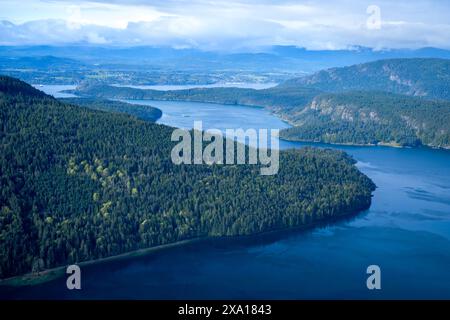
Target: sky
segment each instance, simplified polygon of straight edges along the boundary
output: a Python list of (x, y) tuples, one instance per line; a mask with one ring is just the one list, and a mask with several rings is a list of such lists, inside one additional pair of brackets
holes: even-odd
[(282, 0), (277, 1), (261, 0), (149, 0), (114, 1), (52, 0), (0, 0), (0, 45), (35, 45), (90, 44), (108, 46), (135, 46), (139, 45), (166, 46), (177, 48), (197, 48), (207, 50), (247, 50), (276, 45), (293, 45), (314, 50), (324, 49), (333, 50), (362, 46), (376, 49), (433, 47), (450, 49), (450, 1), (446, 0), (337, 0), (333, 1), (315, 0), (302, 1)]

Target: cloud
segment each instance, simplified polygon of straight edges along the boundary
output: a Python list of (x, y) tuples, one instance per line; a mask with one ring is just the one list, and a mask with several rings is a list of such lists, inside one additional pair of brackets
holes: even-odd
[(24, 45), (47, 44), (93, 43), (108, 43), (107, 34), (112, 31), (110, 28), (88, 25), (90, 26), (82, 26), (78, 29), (74, 29), (72, 25), (66, 21), (62, 20), (50, 20), (42, 20), (32, 21), (19, 25), (15, 25), (7, 21), (0, 22), (0, 44), (5, 45)]
[(373, 2), (362, 0), (340, 0), (327, 3), (322, 1), (214, 0), (199, 0), (187, 1), (177, 0), (85, 1), (79, 0), (55, 1), (30, 0), (27, 5), (31, 10), (25, 10), (20, 1), (4, 0), (2, 16), (4, 20), (0, 25), (0, 44), (6, 45), (25, 44), (51, 44), (84, 43), (120, 45), (166, 45), (176, 47), (195, 47), (212, 50), (235, 50), (276, 45), (294, 45), (311, 49), (340, 49), (358, 45), (379, 48), (414, 48), (428, 46), (450, 48), (450, 26), (447, 15), (450, 5), (447, 1), (421, 0), (412, 3), (408, 0), (392, 1), (383, 0), (375, 1), (380, 9), (381, 19), (380, 29), (367, 28), (367, 8)]

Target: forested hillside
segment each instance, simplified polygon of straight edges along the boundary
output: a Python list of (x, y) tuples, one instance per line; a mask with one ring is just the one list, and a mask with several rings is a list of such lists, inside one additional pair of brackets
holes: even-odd
[(293, 150), (280, 153), (280, 169), (277, 175), (261, 177), (258, 165), (173, 165), (169, 156), (174, 143), (170, 141), (172, 128), (141, 120), (129, 115), (99, 111), (61, 102), (16, 79), (0, 76), (0, 274), (1, 278), (92, 259), (110, 256), (134, 250), (196, 237), (244, 235), (276, 229), (303, 225), (362, 210), (369, 207), (374, 184), (354, 167), (354, 161), (345, 154), (337, 151), (312, 149)]
[(87, 98), (60, 98), (59, 100), (65, 103), (73, 104), (92, 109), (97, 110), (105, 111), (122, 113), (126, 113), (135, 116), (140, 119), (149, 121), (153, 122), (157, 120), (162, 116), (162, 112), (159, 109), (146, 105), (131, 104), (118, 101), (97, 99)]
[(281, 137), (290, 140), (298, 140), (319, 141), (331, 143), (375, 144), (390, 144), (396, 146), (415, 146), (426, 145), (434, 147), (450, 148), (450, 102), (429, 101), (417, 98), (380, 92), (365, 92), (361, 91), (336, 94), (323, 94), (318, 96), (308, 105), (296, 114), (292, 115), (290, 119), (296, 126), (284, 130), (280, 133)]
[(397, 59), (383, 60), (346, 67), (323, 70), (306, 77), (292, 79), (281, 85), (287, 87), (307, 87), (329, 92), (339, 92), (351, 90), (383, 91), (413, 96), (424, 97), (430, 99), (450, 99), (450, 60), (446, 59), (433, 59), (418, 58), (414, 59)]

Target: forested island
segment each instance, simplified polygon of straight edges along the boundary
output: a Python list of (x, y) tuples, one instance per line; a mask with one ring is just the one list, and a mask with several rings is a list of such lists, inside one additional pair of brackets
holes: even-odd
[(65, 103), (77, 105), (96, 110), (107, 111), (111, 112), (126, 113), (132, 115), (140, 119), (149, 121), (154, 122), (159, 119), (162, 115), (162, 111), (156, 108), (147, 105), (131, 104), (119, 101), (88, 98), (60, 98), (59, 100)]
[(326, 70), (313, 75), (288, 81), (276, 87), (260, 90), (236, 88), (202, 88), (168, 91), (147, 90), (131, 88), (90, 84), (79, 86), (75, 92), (79, 95), (100, 98), (166, 100), (203, 102), (264, 107), (292, 125), (294, 127), (280, 131), (280, 137), (289, 140), (364, 145), (381, 145), (417, 147), (423, 145), (438, 148), (450, 148), (450, 101), (447, 101), (450, 81), (450, 61), (443, 59), (396, 59), (380, 61), (349, 67)]
[[(343, 152), (310, 148), (280, 152), (280, 169), (277, 175), (262, 177), (256, 165), (173, 165), (170, 156), (173, 145), (170, 138), (173, 128), (142, 120), (137, 117), (119, 112), (125, 106), (112, 102), (111, 107), (104, 107), (105, 101), (97, 103), (87, 100), (59, 101), (14, 78), (0, 76), (0, 185), (0, 279), (88, 260), (104, 258), (136, 250), (193, 238), (246, 235), (292, 227), (305, 226), (369, 208), (375, 184), (355, 167), (355, 161)], [(114, 111), (91, 110), (93, 105), (98, 109)]]

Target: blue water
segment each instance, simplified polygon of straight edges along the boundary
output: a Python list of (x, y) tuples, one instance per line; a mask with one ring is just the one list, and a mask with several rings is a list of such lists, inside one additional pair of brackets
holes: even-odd
[(223, 131), (228, 128), (233, 129), (240, 128), (245, 129), (257, 129), (261, 128), (270, 129), (281, 129), (290, 127), (289, 125), (273, 115), (268, 111), (264, 109), (256, 107), (245, 107), (237, 105), (233, 105), (225, 106), (221, 104), (184, 102), (162, 101), (134, 100), (125, 100), (126, 102), (138, 104), (148, 104), (162, 110), (162, 117), (157, 121), (160, 123), (181, 128), (192, 128), (194, 121), (202, 121), (203, 129), (211, 129), (215, 128)]
[[(15, 298), (75, 298), (188, 299), (239, 298), (246, 299), (265, 298), (269, 299), (356, 298), (370, 299), (391, 298), (450, 298), (450, 151), (426, 149), (400, 149), (385, 147), (356, 147), (315, 144), (320, 147), (341, 149), (356, 157), (358, 167), (378, 185), (370, 209), (350, 219), (307, 231), (290, 232), (251, 239), (210, 241), (167, 250), (147, 256), (82, 268), (82, 291), (74, 292), (66, 289), (64, 278), (33, 287), (19, 288), (0, 288), (0, 297)], [(159, 121), (172, 126), (191, 127), (194, 119), (203, 119), (205, 128), (248, 128), (283, 128), (287, 125), (266, 111), (258, 108), (190, 103), (152, 101), (148, 103), (163, 110), (164, 115)], [(366, 267), (373, 264), (381, 267), (381, 290), (371, 291), (366, 288)], [(281, 142), (281, 148), (302, 147), (304, 143)]]
[(58, 98), (71, 98), (76, 97), (76, 95), (69, 93), (65, 93), (61, 91), (68, 90), (72, 90), (76, 88), (76, 85), (40, 85), (36, 84), (32, 86), (39, 90), (43, 91), (48, 94), (54, 96)]

